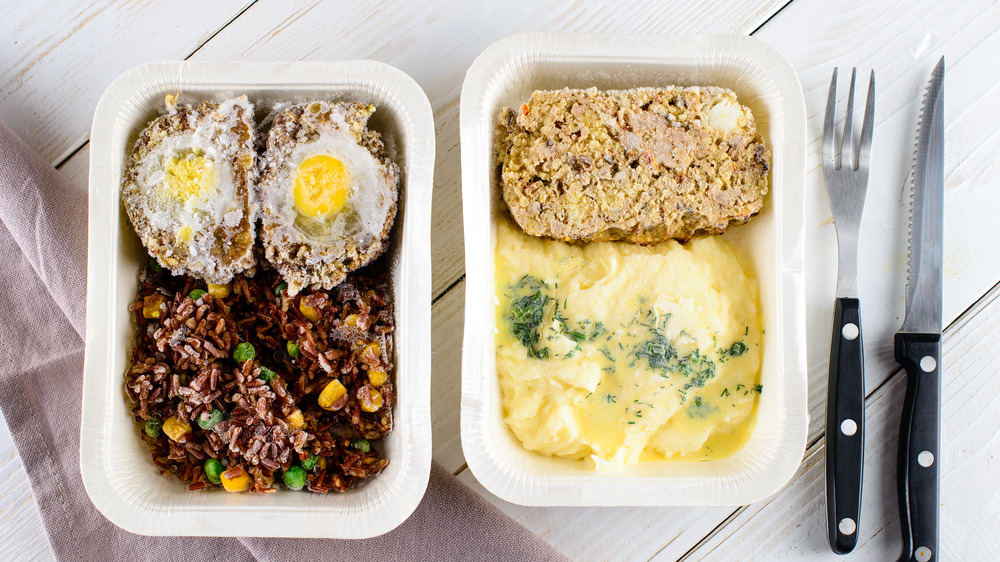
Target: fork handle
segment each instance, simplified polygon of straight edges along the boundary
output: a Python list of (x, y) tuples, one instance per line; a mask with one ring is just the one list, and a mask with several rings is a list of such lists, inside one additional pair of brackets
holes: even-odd
[(826, 452), (827, 500), (829, 538), (832, 550), (840, 555), (851, 552), (856, 547), (861, 504), (864, 440), (864, 406), (865, 392), (863, 370), (863, 352), (859, 298), (837, 298), (835, 308), (830, 363), (827, 411)]

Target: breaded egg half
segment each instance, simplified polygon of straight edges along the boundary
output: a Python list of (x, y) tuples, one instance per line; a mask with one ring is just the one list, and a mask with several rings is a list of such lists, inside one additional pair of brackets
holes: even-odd
[(216, 103), (206, 102), (196, 107), (176, 105), (176, 95), (166, 98), (167, 113), (154, 120), (141, 133), (127, 163), (122, 188), (122, 199), (132, 224), (151, 256), (175, 275), (188, 274), (215, 284), (228, 283), (236, 273), (243, 272), (254, 265), (256, 195), (253, 187), (258, 176), (255, 150), (256, 130), (253, 107), (245, 96)]
[(329, 289), (341, 282), (349, 272), (369, 263), (384, 251), (397, 209), (399, 168), (388, 158), (381, 135), (367, 128), (367, 120), (376, 108), (370, 104), (315, 102), (291, 106), (277, 114), (270, 129), (263, 161), (263, 174), (258, 187), (262, 213), (261, 237), (266, 257), (281, 274), (293, 295), (306, 286)]

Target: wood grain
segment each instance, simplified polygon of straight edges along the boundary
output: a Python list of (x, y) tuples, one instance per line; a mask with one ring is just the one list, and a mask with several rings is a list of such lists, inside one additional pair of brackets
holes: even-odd
[[(434, 458), (453, 471), (464, 466), (458, 435), (460, 351), (464, 310), (463, 256), (459, 172), (458, 98), (466, 67), (483, 48), (511, 32), (536, 30), (657, 33), (751, 31), (767, 21), (757, 34), (784, 54), (800, 74), (808, 111), (809, 173), (806, 179), (808, 341), (812, 446), (792, 483), (774, 498), (746, 508), (625, 508), (597, 509), (526, 508), (501, 502), (478, 486), (482, 494), (558, 548), (577, 559), (778, 559), (833, 556), (826, 548), (822, 442), (836, 246), (825, 188), (819, 169), (819, 139), (828, 81), (833, 65), (876, 68), (878, 89), (872, 178), (862, 228), (860, 265), (869, 393), (865, 510), (860, 531), (864, 540), (852, 560), (882, 559), (894, 552), (894, 471), (887, 461), (893, 455), (898, 378), (886, 381), (896, 370), (889, 342), (901, 319), (905, 261), (906, 182), (922, 88), (939, 53), (948, 56), (946, 107), (945, 312), (949, 322), (986, 294), (984, 299), (950, 329), (945, 351), (942, 541), (948, 559), (976, 559), (976, 552), (1000, 551), (993, 523), (1000, 510), (996, 479), (1000, 404), (989, 386), (996, 357), (989, 344), (1000, 323), (996, 292), (987, 293), (1000, 279), (1000, 261), (992, 257), (1000, 235), (989, 227), (1000, 193), (992, 184), (1000, 145), (1000, 67), (992, 61), (1000, 46), (1000, 10), (994, 2), (913, 2), (904, 8), (887, 0), (827, 3), (816, 0), (796, 0), (769, 19), (785, 2), (712, 0), (693, 6), (677, 2), (568, 3), (515, 1), (497, 5), (437, 1), (417, 4), (395, 0), (369, 6), (335, 2), (296, 4), (258, 2), (243, 12), (243, 2), (196, 3), (185, 0), (160, 7), (123, 1), (42, 6), (25, 3), (6, 9), (0, 21), (0, 36), (14, 39), (0, 47), (8, 64), (0, 69), (0, 118), (52, 162), (83, 147), (95, 103), (113, 77), (134, 64), (150, 59), (186, 57), (211, 37), (192, 57), (201, 60), (332, 60), (371, 58), (391, 63), (413, 76), (429, 95), (435, 115), (437, 154), (433, 216), (434, 296), (441, 296), (432, 307)], [(0, 546), (0, 559), (25, 559), (50, 556), (20, 463), (8, 450), (0, 463), (0, 535), (13, 538)], [(85, 146), (60, 167), (76, 185), (85, 186), (89, 153)], [(459, 477), (477, 488), (472, 473), (462, 470)]]
[(0, 65), (0, 119), (49, 162), (59, 162), (79, 148), (88, 139), (94, 110), (101, 95), (113, 79), (132, 66), (149, 60), (185, 58), (242, 10), (245, 0), (212, 1), (180, 0), (167, 3), (161, 2), (117, 0), (110, 2), (89, 0), (77, 2), (17, 2), (5, 7), (0, 18), (0, 37), (4, 38), (4, 64)]
[(461, 3), (438, 1), (421, 3), (420, 14), (414, 18), (411, 2), (395, 0), (368, 7), (358, 6), (345, 23), (332, 29), (316, 22), (345, 21), (343, 5), (336, 3), (315, 3), (291, 9), (291, 4), (257, 3), (196, 53), (193, 59), (300, 60), (370, 58), (389, 63), (408, 73), (425, 89), (434, 111), (436, 134), (435, 190), (432, 217), (433, 293), (436, 297), (464, 273), (464, 256), (460, 180), (458, 100), (467, 67), (482, 50), (500, 38), (513, 33), (539, 30), (616, 33), (669, 33), (750, 32), (784, 4), (773, 0), (749, 2), (709, 1), (692, 6), (646, 0), (610, 4), (600, 2), (544, 3), (521, 0), (499, 4)]
[[(1000, 290), (993, 290), (976, 309), (962, 319), (962, 327), (945, 335), (942, 356), (942, 431), (941, 468), (941, 558), (948, 560), (993, 560), (1000, 547), (1000, 538), (995, 531), (995, 521), (1000, 512), (1000, 497), (993, 483), (1000, 479), (1000, 465), (992, 461), (1000, 452), (1000, 397), (996, 391), (985, 392), (978, 382), (992, 377), (1000, 350), (992, 341), (1000, 328)], [(829, 549), (826, 536), (824, 503), (825, 479), (823, 442), (811, 448), (793, 483), (774, 499), (747, 508), (697, 549), (690, 558), (711, 560), (780, 559), (809, 553), (811, 559), (843, 560)], [(905, 376), (899, 372), (867, 400), (864, 505), (859, 526), (859, 543), (851, 559), (872, 560), (895, 559), (901, 546), (895, 484), (895, 453)], [(984, 432), (980, 428), (995, 428)]]

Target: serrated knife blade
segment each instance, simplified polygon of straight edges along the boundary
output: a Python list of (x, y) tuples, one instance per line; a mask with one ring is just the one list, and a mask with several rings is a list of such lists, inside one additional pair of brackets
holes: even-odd
[(943, 95), (944, 63), (943, 57), (935, 68), (924, 99), (915, 152), (911, 197), (908, 275), (905, 296), (905, 316), (900, 332), (923, 333), (941, 332), (942, 317), (943, 203), (944, 149)]
[(944, 60), (943, 56), (935, 67), (924, 98), (915, 153), (911, 199), (908, 279), (905, 293), (906, 313), (900, 330), (895, 337), (895, 358), (906, 370), (907, 381), (901, 416), (897, 461), (897, 490), (903, 544), (900, 560), (931, 562), (941, 559), (939, 551), (940, 401), (941, 364), (943, 221), (944, 137)]

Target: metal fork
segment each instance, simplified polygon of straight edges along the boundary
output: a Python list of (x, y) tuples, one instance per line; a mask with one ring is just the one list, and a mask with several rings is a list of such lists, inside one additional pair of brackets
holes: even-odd
[(851, 552), (857, 544), (857, 529), (860, 514), (864, 441), (864, 400), (865, 396), (860, 306), (858, 295), (857, 264), (859, 229), (868, 183), (874, 111), (874, 70), (871, 74), (859, 144), (855, 142), (853, 132), (853, 116), (856, 67), (852, 74), (839, 160), (834, 150), (836, 98), (837, 90), (837, 68), (833, 72), (826, 109), (823, 140), (823, 169), (837, 234), (839, 262), (830, 363), (827, 412), (826, 448), (827, 499), (829, 539), (833, 551), (840, 554)]

